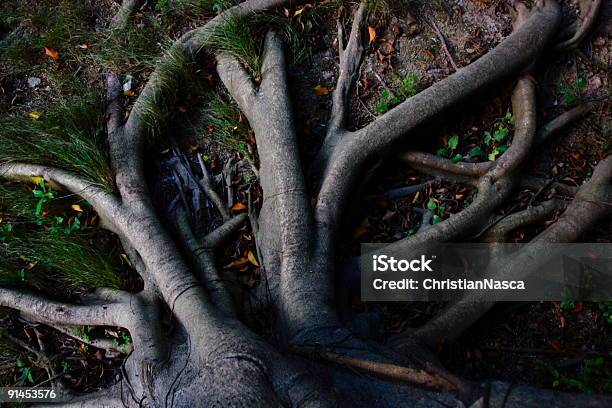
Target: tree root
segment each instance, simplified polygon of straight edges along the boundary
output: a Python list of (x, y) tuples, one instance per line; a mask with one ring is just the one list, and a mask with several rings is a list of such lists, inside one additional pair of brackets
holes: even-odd
[(580, 12), (579, 19), (580, 23), (577, 29), (571, 38), (560, 43), (554, 47), (554, 51), (562, 51), (571, 49), (578, 46), (578, 45), (588, 33), (593, 25), (597, 17), (602, 1), (600, 0), (579, 0)]

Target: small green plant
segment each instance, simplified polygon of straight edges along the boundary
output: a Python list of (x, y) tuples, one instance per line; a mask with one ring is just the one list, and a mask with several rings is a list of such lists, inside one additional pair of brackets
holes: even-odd
[(9, 223), (3, 223), (5, 224), (0, 224), (0, 241), (4, 241), (8, 239), (12, 236), (13, 232), (13, 224)]
[(76, 326), (71, 329), (73, 335), (81, 339), (85, 342), (89, 342), (92, 329), (90, 326)]
[(582, 90), (586, 89), (587, 85), (587, 82), (583, 75), (578, 75), (578, 78), (574, 83), (560, 82), (557, 87), (557, 90), (564, 104), (569, 105), (575, 104), (578, 100), (579, 95)]
[(562, 309), (569, 310), (573, 310), (576, 306), (575, 302), (572, 300), (564, 300), (560, 302), (560, 306)]
[(566, 375), (550, 364), (545, 365), (546, 370), (551, 378), (553, 388), (558, 388), (563, 386), (571, 390), (578, 391), (587, 394), (592, 394), (598, 392), (608, 392), (612, 391), (612, 371), (608, 358), (603, 356), (590, 357), (583, 360), (580, 370), (576, 375)]
[(607, 301), (609, 302), (600, 302), (598, 303), (598, 307), (601, 312), (603, 317), (607, 323), (612, 324), (612, 301)]
[(407, 72), (403, 78), (400, 78), (400, 85), (398, 94), (393, 94), (390, 90), (386, 89), (380, 92), (380, 100), (376, 107), (376, 111), (379, 113), (384, 113), (395, 106), (418, 93), (419, 83), (419, 78), (417, 74), (412, 72)]
[(44, 221), (43, 208), (46, 203), (54, 199), (55, 196), (51, 188), (45, 181), (42, 177), (37, 182), (35, 187), (33, 191), (33, 195), (38, 199), (35, 210), (35, 215), (40, 226)]
[(16, 365), (20, 370), (20, 375), (18, 379), (20, 385), (24, 385), (27, 383), (34, 384), (34, 380), (32, 374), (32, 367), (33, 357), (28, 354), (25, 360), (21, 359), (16, 359)]
[(113, 347), (123, 354), (127, 354), (129, 350), (132, 343), (132, 340), (129, 334), (125, 333), (120, 333), (118, 338), (114, 339), (113, 339), (112, 343)]
[(438, 149), (436, 154), (441, 157), (450, 158), (454, 162), (458, 162), (462, 160), (463, 156), (459, 153), (455, 153), (459, 143), (459, 137), (457, 134), (453, 134), (446, 142), (446, 146)]
[(483, 141), (485, 145), (491, 149), (487, 156), (490, 161), (496, 160), (497, 156), (505, 151), (510, 147), (506, 144), (500, 144), (506, 141), (510, 133), (510, 129), (514, 124), (514, 119), (511, 113), (507, 112), (500, 122), (495, 130), (491, 133), (486, 130), (483, 134)]
[(433, 217), (432, 222), (434, 225), (439, 223), (442, 222), (446, 209), (446, 207), (444, 203), (438, 205), (433, 199), (429, 199), (428, 203), (427, 204), (427, 209), (433, 213)]

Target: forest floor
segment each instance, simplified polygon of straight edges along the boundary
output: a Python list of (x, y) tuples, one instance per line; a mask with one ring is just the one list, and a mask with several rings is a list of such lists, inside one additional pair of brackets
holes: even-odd
[[(134, 27), (119, 44), (99, 33), (117, 8), (113, 0), (87, 1), (18, 0), (16, 5), (0, 4), (0, 117), (43, 121), (56, 106), (103, 94), (102, 66), (111, 64), (122, 76), (127, 99), (138, 95), (150, 71), (170, 40), (214, 15), (210, 7), (224, 2), (207, 2), (208, 11), (172, 10), (173, 1), (146, 2), (134, 18)], [(443, 364), (462, 377), (477, 380), (494, 378), (580, 392), (612, 392), (612, 303), (572, 302), (543, 302), (539, 303), (504, 303), (493, 309), (467, 335), (438, 347)], [(499, 0), (405, 0), (373, 16), (369, 22), (369, 45), (353, 101), (353, 128), (360, 128), (408, 97), (484, 55), (511, 32), (512, 17), (506, 2)], [(525, 166), (531, 175), (579, 186), (590, 176), (595, 163), (612, 152), (609, 67), (612, 62), (612, 2), (605, 1), (594, 29), (576, 52), (545, 55), (533, 71), (538, 87), (538, 121), (543, 124), (573, 106), (590, 101), (599, 104), (589, 115), (537, 152), (537, 159)], [(231, 188), (227, 197), (233, 212), (244, 212), (249, 204), (258, 206), (261, 196), (251, 166), (258, 162), (253, 133), (226, 95), (187, 94), (176, 104), (171, 131), (175, 142), (149, 146), (149, 184), (156, 194), (159, 211), (170, 216), (177, 192), (173, 164), (181, 154), (195, 164), (200, 153), (218, 184), (227, 179)], [(293, 63), (289, 71), (291, 90), (304, 163), (310, 164), (324, 136), (331, 103), (331, 91), (337, 75), (337, 21), (351, 16), (351, 4), (338, 7), (338, 1), (279, 11), (274, 15), (293, 26), (301, 41), (290, 46)], [(394, 160), (388, 160), (380, 174), (375, 173), (353, 205), (339, 243), (343, 257), (358, 255), (361, 242), (391, 242), (414, 233), (421, 217), (412, 208), (425, 208), (433, 202), (437, 219), (444, 219), (468, 206), (473, 194), (471, 187), (459, 184), (433, 183), (427, 190), (396, 200), (388, 200), (383, 193), (394, 188), (426, 181), (423, 175)], [(511, 143), (510, 94), (513, 86), (510, 82), (478, 97), (470, 104), (425, 129), (410, 148), (471, 162), (493, 160)], [(117, 375), (130, 340), (126, 332), (101, 329), (97, 333), (81, 327), (83, 337), (101, 337), (115, 342), (117, 353), (107, 352), (43, 326), (27, 323), (13, 314), (0, 315), (2, 329), (35, 350), (40, 344), (57, 355), (65, 379), (82, 392), (97, 388)], [(425, 321), (442, 307), (437, 303), (365, 304), (355, 295), (351, 300), (355, 310), (379, 312), (384, 320), (377, 336), (384, 337)], [(44, 368), (36, 364), (36, 353), (5, 343), (0, 344), (0, 385), (37, 384), (47, 379)], [(262, 284), (251, 232), (246, 228), (237, 242), (227, 247), (220, 261), (226, 274), (235, 276), (244, 288)], [(125, 275), (121, 285), (136, 290), (140, 284), (114, 239), (98, 232), (88, 238), (90, 243), (108, 241), (114, 263)], [(207, 87), (220, 92), (212, 60), (204, 61), (197, 73)], [(521, 209), (531, 201), (544, 199), (520, 190), (506, 205), (507, 211)], [(612, 222), (591, 231), (582, 242), (611, 242)], [(524, 242), (553, 220), (516, 231), (511, 242)], [(212, 215), (210, 203), (199, 203), (208, 230), (221, 223)], [(566, 23), (576, 18), (577, 2), (568, 0), (562, 1)], [(77, 217), (84, 228), (96, 226), (96, 215), (69, 214), (68, 221)], [(71, 297), (87, 290), (88, 284), (70, 285)], [(197, 109), (202, 111), (195, 122), (189, 114)], [(261, 331), (267, 326), (262, 315)]]

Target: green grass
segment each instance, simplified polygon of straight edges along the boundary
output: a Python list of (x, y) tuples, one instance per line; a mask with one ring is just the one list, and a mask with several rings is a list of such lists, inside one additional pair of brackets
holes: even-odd
[(262, 40), (261, 36), (256, 36), (249, 19), (243, 18), (227, 18), (223, 23), (213, 30), (208, 39), (207, 44), (218, 51), (231, 55), (240, 60), (247, 68), (256, 79), (261, 77), (261, 62)]
[(144, 99), (144, 108), (140, 118), (144, 123), (152, 141), (159, 140), (174, 114), (176, 105), (185, 98), (200, 94), (202, 90), (202, 84), (196, 73), (196, 62), (190, 53), (182, 48), (171, 47), (164, 55), (158, 65), (159, 81), (161, 88), (154, 98)]
[(232, 4), (232, 1), (228, 0), (157, 0), (155, 7), (155, 9), (162, 13), (162, 14), (166, 20), (179, 17), (193, 18), (202, 18), (212, 14), (221, 12)]
[(286, 17), (276, 14), (259, 13), (245, 18), (228, 18), (210, 34), (207, 44), (218, 51), (234, 56), (244, 64), (256, 81), (261, 80), (263, 40), (267, 31), (271, 29), (279, 33), (287, 46), (290, 64), (296, 64), (305, 60), (309, 52), (308, 46), (302, 35)]
[(13, 67), (22, 70), (29, 70), (33, 64), (44, 61), (43, 47), (53, 48), (65, 52), (72, 52), (72, 46), (86, 40), (88, 28), (86, 21), (88, 16), (92, 13), (89, 1), (63, 0), (56, 1), (50, 0), (42, 0), (37, 2), (28, 1), (4, 2), (0, 5), (0, 23), (8, 33), (19, 28), (19, 34), (14, 42), (0, 46), (0, 55), (4, 54)]
[(91, 95), (91, 90), (89, 99), (85, 98), (73, 103), (63, 102), (51, 106), (48, 111), (43, 111), (39, 119), (35, 119), (23, 113), (0, 118), (0, 161), (20, 161), (54, 166), (77, 173), (89, 180), (102, 186), (108, 190), (114, 190), (114, 178), (109, 163), (104, 126), (102, 119), (103, 105), (99, 96)]
[(219, 94), (209, 94), (209, 98), (204, 110), (202, 120), (202, 129), (200, 133), (203, 137), (230, 149), (239, 152), (248, 157), (251, 156), (247, 147), (246, 136), (249, 132), (249, 128), (244, 119), (241, 122), (241, 113), (237, 106)]
[[(44, 203), (42, 215), (36, 213), (36, 205), (39, 199), (33, 192), (41, 190), (41, 186), (3, 183), (0, 186), (0, 284), (23, 284), (39, 289), (44, 289), (50, 285), (54, 288), (89, 287), (109, 287), (118, 288), (120, 284), (120, 270), (112, 259), (117, 257), (109, 256), (113, 251), (112, 245), (102, 238), (95, 229), (82, 226), (74, 220), (86, 219), (90, 209), (88, 205), (74, 195), (62, 195), (53, 191), (52, 199)], [(80, 206), (80, 211), (75, 211), (71, 206), (77, 202)], [(69, 224), (77, 228), (68, 229)]]
[(391, 9), (390, 4), (388, 0), (367, 0), (366, 5), (366, 11), (370, 19), (381, 18), (386, 18), (390, 15)]
[(129, 72), (133, 75), (153, 69), (160, 55), (170, 47), (171, 41), (164, 33), (161, 24), (152, 14), (144, 13), (142, 22), (138, 26), (132, 19), (125, 28), (102, 30), (91, 35), (90, 46), (86, 52), (81, 52), (79, 59), (82, 63), (92, 62), (97, 67), (107, 67), (117, 73)]
[[(0, 5), (0, 26), (4, 32), (12, 32), (16, 30), (17, 35), (10, 41), (0, 44), (0, 57), (8, 62), (11, 74), (23, 74), (42, 70), (54, 72), (59, 71), (66, 75), (79, 69), (88, 72), (90, 77), (95, 77), (105, 66), (118, 73), (129, 72), (136, 74), (146, 69), (150, 69), (157, 56), (161, 54), (168, 40), (164, 34), (160, 22), (153, 13), (147, 12), (139, 13), (142, 17), (136, 22), (133, 18), (126, 28), (116, 30), (95, 28), (102, 22), (92, 20), (94, 13), (90, 0), (41, 0), (36, 2), (25, 0), (12, 4), (6, 2)], [(58, 51), (60, 56), (59, 62), (53, 61), (44, 54), (44, 47), (52, 48)]]

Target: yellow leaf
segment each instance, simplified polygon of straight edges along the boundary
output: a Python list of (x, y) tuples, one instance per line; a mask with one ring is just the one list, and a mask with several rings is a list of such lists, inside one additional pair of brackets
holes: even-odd
[(259, 267), (259, 265), (257, 261), (256, 257), (253, 252), (249, 250), (247, 255), (249, 262), (255, 266)]
[(295, 11), (294, 16), (295, 17), (300, 15), (305, 9), (304, 7), (301, 8)]
[(40, 185), (44, 180), (44, 178), (39, 176), (33, 176), (31, 178), (35, 185)]
[(132, 97), (136, 94), (130, 89), (131, 90), (124, 91), (124, 93), (123, 93), (125, 96)]
[(41, 117), (43, 113), (38, 111), (33, 111), (29, 113), (29, 115), (32, 119), (36, 120), (40, 118)]
[(89, 45), (87, 44), (79, 44), (77, 47), (81, 49), (88, 49), (89, 47)]
[(377, 35), (376, 31), (374, 27), (368, 26), (369, 38), (369, 43), (372, 43), (375, 39)]
[(70, 207), (75, 211), (79, 212), (83, 212), (83, 210), (81, 206), (77, 204), (75, 204)]
[(233, 205), (230, 210), (233, 212), (238, 212), (246, 210), (247, 208), (245, 205), (239, 202)]
[(134, 267), (127, 254), (123, 253), (122, 252), (121, 257), (130, 267), (134, 268)]
[(52, 48), (44, 47), (45, 53), (48, 56), (55, 61), (59, 60), (60, 56), (59, 52), (56, 50)]
[(233, 268), (241, 268), (246, 265), (249, 261), (247, 257), (242, 257), (228, 264), (223, 267), (224, 269)]
[(318, 85), (313, 88), (313, 89), (317, 95), (322, 96), (328, 95), (330, 91), (329, 88), (326, 87), (321, 85)]

